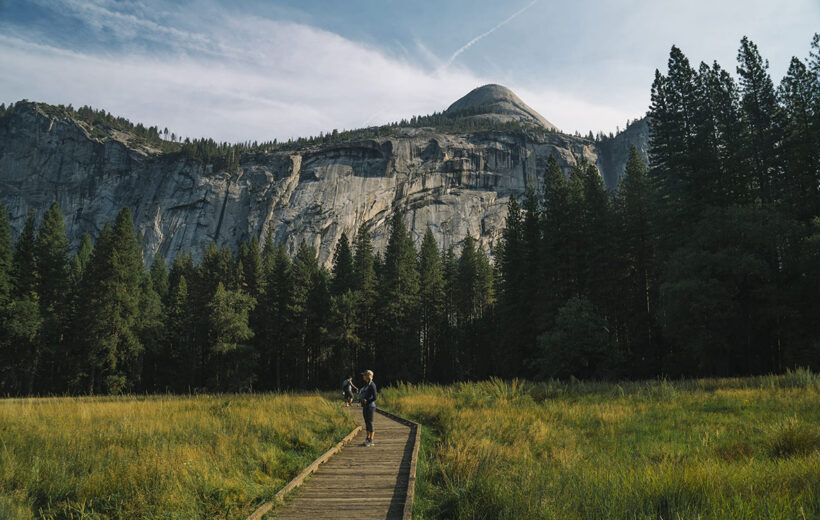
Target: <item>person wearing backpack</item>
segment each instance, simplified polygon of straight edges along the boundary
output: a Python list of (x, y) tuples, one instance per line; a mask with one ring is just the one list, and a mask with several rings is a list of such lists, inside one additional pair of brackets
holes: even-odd
[(360, 397), (367, 435), (363, 445), (369, 447), (374, 445), (374, 431), (373, 424), (376, 407), (377, 393), (377, 389), (373, 379), (373, 371), (367, 370), (361, 374), (366, 384), (360, 391)]
[(358, 392), (360, 389), (356, 388), (352, 381), (354, 376), (349, 376), (342, 382), (342, 388), (345, 404), (348, 408), (354, 400), (354, 391)]

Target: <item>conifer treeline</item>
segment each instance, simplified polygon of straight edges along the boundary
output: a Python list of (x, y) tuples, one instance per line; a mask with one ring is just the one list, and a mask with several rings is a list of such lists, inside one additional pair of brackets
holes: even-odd
[(470, 330), (493, 306), (493, 271), (487, 256), (468, 236), (457, 256), (452, 249), (440, 252), (429, 229), (418, 251), (400, 215), (392, 219), (389, 242), (383, 254), (374, 252), (368, 229), (362, 226), (351, 245), (344, 234), (338, 243), (330, 272), (320, 265), (314, 249), (303, 244), (292, 258), (268, 236), (261, 248), (258, 238), (242, 245), (237, 254), (212, 244), (197, 266), (187, 252), (176, 255), (169, 269), (159, 254), (148, 271), (128, 208), (122, 210), (112, 225), (106, 225), (95, 242), (86, 234), (79, 249), (71, 256), (60, 209), (55, 202), (37, 227), (31, 211), (15, 246), (11, 242), (7, 211), (0, 206), (0, 323), (0, 390), (4, 394), (162, 392), (261, 390), (336, 386), (341, 377), (363, 367), (377, 367), (389, 380), (450, 379), (469, 376), (467, 343), (458, 341), (458, 334)]
[(401, 216), (392, 218), (386, 250), (375, 252), (366, 226), (350, 242), (344, 234), (336, 247), (331, 271), (322, 268), (313, 249), (303, 244), (292, 257), (269, 237), (244, 244), (237, 253), (212, 245), (197, 266), (187, 253), (177, 255), (169, 269), (160, 254), (148, 270), (127, 208), (93, 240), (87, 234), (72, 255), (59, 208), (53, 204), (37, 228), (33, 212), (13, 244), (6, 210), (0, 207), (0, 392), (7, 394), (221, 391), (335, 387), (342, 375), (365, 368), (375, 369), (382, 381), (455, 380), (501, 376), (594, 378), (753, 374), (800, 366), (820, 367), (820, 170), (820, 37), (815, 35), (807, 63), (795, 58), (776, 89), (754, 44), (743, 38), (738, 57), (739, 83), (717, 64), (692, 67), (679, 49), (672, 47), (667, 74), (657, 73), (652, 87), (650, 168), (633, 147), (618, 192), (608, 194), (595, 167), (582, 162), (567, 173), (550, 157), (541, 186), (531, 186), (521, 204), (511, 197), (503, 237), (493, 264), (470, 236), (459, 250), (439, 250), (429, 229), (417, 250)]
[(529, 191), (521, 209), (512, 199), (499, 264), (499, 337), (504, 350), (514, 355), (513, 365), (525, 366), (525, 374), (537, 377), (651, 377), (657, 375), (735, 375), (777, 371), (799, 365), (820, 365), (820, 193), (820, 35), (814, 35), (808, 63), (793, 57), (786, 75), (776, 89), (755, 44), (743, 37), (738, 54), (738, 81), (716, 63), (693, 68), (678, 47), (672, 47), (666, 75), (656, 71), (650, 110), (650, 167), (648, 171), (633, 147), (619, 190), (609, 198), (594, 167), (580, 164), (566, 180), (554, 160), (548, 163), (544, 188)]

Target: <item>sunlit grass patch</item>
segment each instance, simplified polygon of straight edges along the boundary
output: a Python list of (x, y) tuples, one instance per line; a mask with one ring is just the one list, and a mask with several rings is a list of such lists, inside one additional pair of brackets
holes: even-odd
[(383, 402), (392, 409), (428, 425), (420, 461), (417, 518), (498, 518), (575, 519), (598, 518), (661, 519), (717, 518), (724, 519), (794, 519), (820, 517), (820, 386), (811, 371), (794, 371), (785, 375), (749, 378), (609, 383), (572, 381), (537, 384), (493, 380), (474, 384), (401, 386), (383, 391)]
[(237, 395), (20, 399), (0, 400), (0, 519), (40, 518), (69, 519), (117, 518), (130, 519), (245, 518), (256, 504), (270, 497), (307, 464), (349, 432), (354, 425), (345, 411), (317, 395)]

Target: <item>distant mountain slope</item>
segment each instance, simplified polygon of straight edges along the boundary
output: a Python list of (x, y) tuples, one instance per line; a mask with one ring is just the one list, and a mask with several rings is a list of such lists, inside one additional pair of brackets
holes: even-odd
[[(598, 165), (610, 190), (618, 183), (630, 144), (646, 149), (645, 123), (637, 122), (621, 135), (598, 142), (557, 132), (506, 88), (490, 85), (473, 91), (432, 121), (442, 121), (442, 127), (402, 125), (351, 132), (337, 138), (256, 148), (226, 147), (216, 157), (205, 144), (164, 143), (143, 126), (88, 124), (70, 112), (43, 104), (19, 102), (0, 119), (0, 202), (8, 207), (14, 232), (19, 233), (29, 207), (34, 207), (39, 217), (55, 199), (65, 213), (68, 233), (75, 246), (85, 230), (94, 235), (125, 206), (131, 208), (136, 224), (143, 234), (147, 260), (158, 254), (172, 257), (181, 250), (190, 250), (198, 259), (211, 241), (232, 247), (253, 235), (265, 236), (269, 230), (293, 252), (302, 240), (318, 249), (321, 261), (327, 265), (342, 231), (352, 236), (362, 223), (371, 226), (376, 248), (385, 246), (389, 219), (396, 212), (402, 212), (416, 239), (420, 239), (429, 224), (441, 246), (457, 245), (469, 233), (490, 251), (497, 244), (503, 225), (509, 196), (522, 197), (528, 184), (541, 185), (548, 156), (554, 155), (566, 172), (582, 158)], [(490, 104), (487, 114), (511, 116), (513, 120), (469, 122)], [(461, 115), (451, 112), (461, 102)]]

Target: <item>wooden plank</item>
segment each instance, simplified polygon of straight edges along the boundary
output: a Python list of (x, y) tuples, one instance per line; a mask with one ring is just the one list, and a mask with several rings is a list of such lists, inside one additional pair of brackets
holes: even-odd
[[(355, 437), (362, 428), (360, 425), (355, 428), (349, 434), (333, 447), (324, 453), (293, 479), (281, 490), (275, 496), (275, 501), (281, 501), (288, 492), (302, 484), (306, 478), (315, 471), (319, 466), (340, 450), (344, 445)], [(264, 514), (271, 510), (275, 502), (273, 501), (265, 503), (261, 506), (248, 517), (247, 520), (260, 520)]]
[[(420, 426), (416, 423), (377, 408), (375, 423), (377, 434), (375, 446), (366, 447), (350, 442), (361, 430), (361, 425), (339, 445), (315, 461), (275, 496), (278, 503), (285, 494), (301, 485), (301, 491), (290, 498), (284, 508), (276, 511), (278, 518), (347, 518), (354, 517), (410, 519), (415, 488), (416, 467), (420, 440)], [(247, 520), (258, 520), (273, 507), (273, 502), (257, 516), (259, 509)], [(357, 482), (350, 478), (359, 475), (374, 477), (365, 482)], [(361, 424), (362, 418), (357, 416), (357, 421)], [(343, 450), (341, 444), (346, 444)]]

